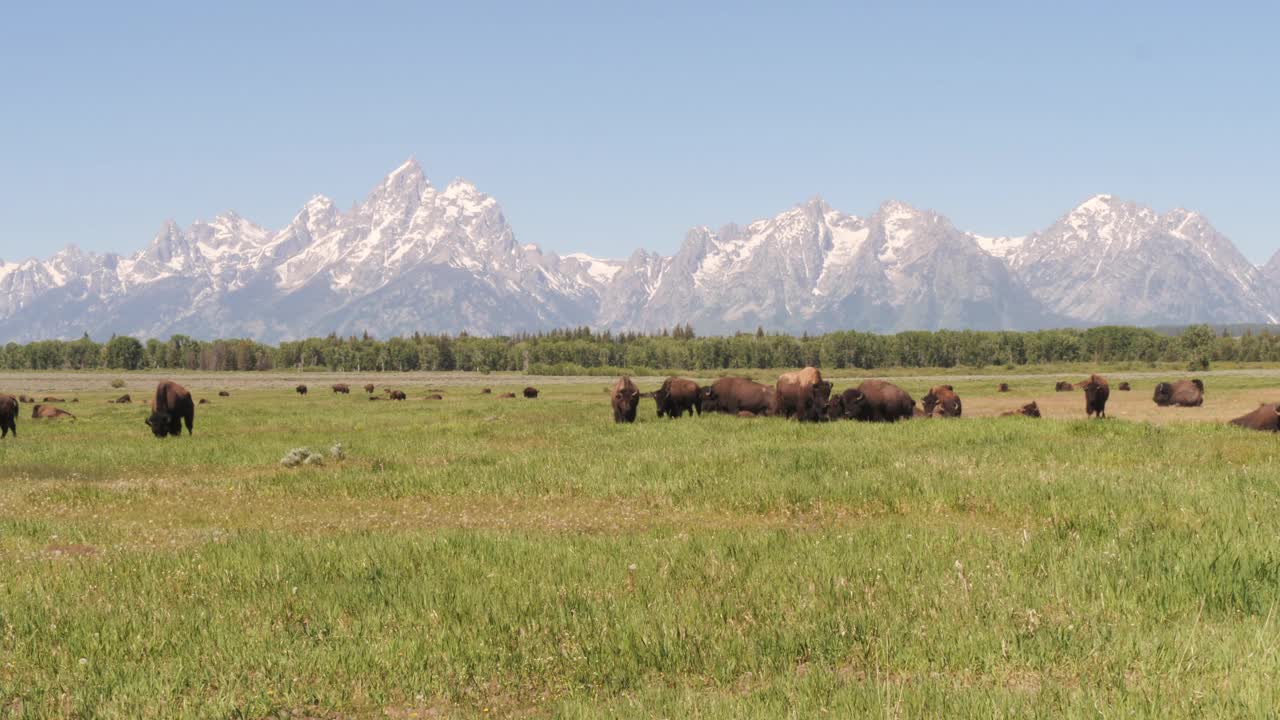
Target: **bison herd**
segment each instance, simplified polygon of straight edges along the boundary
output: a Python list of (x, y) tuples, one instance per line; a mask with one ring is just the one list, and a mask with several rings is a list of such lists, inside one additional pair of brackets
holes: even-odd
[[(809, 367), (800, 371), (781, 374), (774, 385), (763, 384), (744, 377), (723, 377), (704, 387), (687, 378), (668, 377), (657, 390), (642, 394), (630, 377), (621, 377), (610, 390), (615, 423), (635, 422), (640, 398), (651, 397), (655, 403), (658, 417), (677, 418), (687, 414), (718, 413), (741, 417), (773, 416), (809, 422), (852, 420), (867, 422), (893, 422), (915, 418), (960, 418), (964, 404), (952, 385), (934, 385), (918, 404), (906, 391), (890, 382), (877, 379), (863, 380), (858, 386), (834, 393), (832, 384), (824, 380), (817, 368)], [(1152, 400), (1159, 406), (1199, 407), (1203, 404), (1204, 383), (1197, 379), (1158, 383)], [(1106, 407), (1110, 394), (1110, 383), (1102, 376), (1094, 373), (1080, 383), (1057, 382), (1054, 389), (1059, 392), (1083, 390), (1087, 418), (1106, 418)], [(1275, 431), (1280, 427), (1280, 404), (1269, 404), (1230, 422), (1236, 426)], [(1035, 401), (1003, 412), (999, 416), (1043, 417)], [(1010, 392), (1009, 383), (998, 383), (997, 392)], [(1127, 381), (1118, 386), (1123, 392), (1132, 389)]]
[[(773, 416), (805, 422), (848, 420), (867, 422), (893, 422), (915, 418), (961, 418), (964, 403), (952, 385), (935, 385), (924, 395), (919, 406), (908, 392), (886, 380), (870, 379), (837, 393), (816, 367), (781, 374), (772, 386), (743, 377), (722, 377), (705, 387), (688, 378), (668, 377), (656, 391), (642, 393), (630, 377), (621, 377), (608, 389), (615, 423), (634, 423), (642, 398), (653, 398), (658, 417), (677, 418), (687, 415), (715, 413), (747, 418)], [(189, 392), (176, 382), (162, 381), (157, 386), (149, 417), (144, 421), (156, 437), (180, 436), (184, 424), (189, 436), (193, 431), (195, 404)], [(34, 397), (0, 394), (0, 437), (17, 436), (16, 420), (21, 403), (33, 403), (32, 419), (75, 418), (73, 414), (49, 403), (64, 401), (48, 395), (39, 404)], [(1157, 383), (1152, 402), (1161, 407), (1200, 407), (1204, 400), (1205, 386), (1199, 378)], [(1111, 386), (1104, 377), (1095, 374), (1078, 383), (1056, 382), (1056, 392), (1084, 390), (1086, 416), (1104, 419)], [(1232, 425), (1258, 430), (1280, 431), (1280, 403), (1271, 403), (1230, 421)], [(1003, 412), (999, 416), (1043, 417), (1035, 401)], [(388, 400), (405, 400), (408, 396), (403, 391), (383, 388)], [(330, 387), (335, 394), (350, 394), (350, 386), (337, 382)], [(521, 392), (526, 399), (538, 398), (539, 390), (528, 386)], [(128, 393), (107, 403), (124, 404), (133, 402)], [(362, 386), (371, 400), (377, 400), (372, 383)], [(443, 394), (434, 390), (423, 399), (442, 400)], [(997, 392), (1010, 392), (1009, 383), (998, 383)], [(514, 399), (517, 394), (508, 392), (495, 396), (500, 399)], [(298, 395), (307, 395), (307, 385), (296, 385)], [(1130, 390), (1129, 382), (1119, 383), (1119, 390)], [(491, 395), (491, 388), (482, 388), (480, 394)], [(229, 397), (230, 393), (222, 390), (218, 396)]]

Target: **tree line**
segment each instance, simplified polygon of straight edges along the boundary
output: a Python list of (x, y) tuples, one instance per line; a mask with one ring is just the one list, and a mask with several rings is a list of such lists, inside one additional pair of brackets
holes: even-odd
[(1073, 362), (1185, 362), (1193, 368), (1207, 368), (1211, 361), (1280, 362), (1280, 334), (1247, 331), (1234, 337), (1225, 329), (1220, 336), (1206, 325), (1190, 326), (1177, 335), (1124, 326), (1028, 331), (912, 331), (890, 334), (850, 331), (798, 336), (757, 332), (699, 338), (687, 324), (655, 334), (599, 332), (586, 327), (500, 337), (417, 334), (380, 340), (367, 335), (316, 337), (270, 345), (246, 339), (200, 340), (178, 334), (165, 340), (115, 336), (101, 343), (86, 335), (75, 341), (49, 340), (20, 344), (11, 342), (0, 348), (0, 367), (10, 370), (164, 369), (219, 371), (260, 371), (276, 369), (381, 372), (429, 370), (522, 371), (537, 374), (576, 374), (619, 370), (679, 369), (688, 371), (814, 366), (826, 368), (951, 367), (1013, 366)]

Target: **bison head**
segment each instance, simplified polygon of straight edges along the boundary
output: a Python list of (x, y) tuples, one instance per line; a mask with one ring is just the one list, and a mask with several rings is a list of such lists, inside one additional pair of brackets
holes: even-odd
[(700, 388), (698, 395), (699, 402), (701, 405), (701, 411), (714, 412), (718, 410), (718, 394), (711, 386)]
[(828, 416), (832, 419), (863, 419), (869, 411), (869, 406), (865, 394), (855, 389), (849, 389), (832, 399), (828, 404)]
[(1195, 385), (1200, 392), (1204, 394), (1204, 386), (1203, 382), (1199, 379), (1192, 379), (1191, 381), (1193, 385)]
[(668, 412), (669, 391), (664, 388), (649, 393), (655, 401), (658, 417), (664, 417)]
[(614, 394), (613, 401), (616, 408), (624, 413), (630, 418), (634, 418), (635, 413), (640, 399), (640, 393), (633, 387), (627, 388), (625, 387), (619, 390)]
[(1166, 405), (1171, 402), (1173, 391), (1172, 384), (1165, 382), (1160, 382), (1155, 388), (1153, 396), (1153, 401), (1158, 405)]
[(174, 430), (172, 426), (179, 424), (179, 418), (175, 417), (171, 417), (169, 413), (160, 411), (153, 411), (150, 417), (143, 422), (151, 428), (154, 435), (159, 438), (163, 438), (172, 432), (175, 434), (180, 434), (180, 428)]

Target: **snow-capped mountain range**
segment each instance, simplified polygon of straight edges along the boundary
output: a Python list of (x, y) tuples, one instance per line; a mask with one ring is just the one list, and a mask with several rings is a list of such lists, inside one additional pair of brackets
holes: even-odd
[(437, 189), (412, 159), (388, 175), (362, 203), (343, 213), (326, 197), (316, 196), (281, 230), (269, 230), (231, 212), (184, 228), (168, 221), (146, 248), (131, 256), (87, 254), (70, 245), (47, 260), (0, 262), (0, 341), (122, 334), (160, 338), (177, 332), (200, 337), (249, 337), (265, 341), (366, 331), (382, 337), (415, 332), (498, 334), (583, 325), (605, 328), (651, 330), (689, 322), (703, 335), (755, 329), (820, 332), (841, 329), (886, 331), (943, 328), (1014, 329), (1109, 323), (1148, 325), (1196, 322), (1276, 322), (1280, 314), (1280, 253), (1262, 268), (1253, 265), (1200, 215), (1180, 208), (1163, 214), (1102, 194), (1089, 199), (1043, 230), (1023, 237), (990, 238), (963, 231), (937, 213), (889, 201), (866, 217), (843, 214), (817, 198), (746, 227), (694, 228), (670, 258), (639, 249), (623, 261), (576, 253), (563, 256), (518, 243), (496, 200), (462, 179)]

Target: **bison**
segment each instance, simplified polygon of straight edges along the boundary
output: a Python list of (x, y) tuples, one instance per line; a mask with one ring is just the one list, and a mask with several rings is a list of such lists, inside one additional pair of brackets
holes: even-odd
[(1010, 386), (1006, 383), (999, 383), (998, 388), (998, 392), (1004, 393), (1010, 391)]
[(486, 387), (481, 389), (480, 394), (491, 394), (492, 392), (491, 388)]
[(221, 390), (216, 394), (220, 397), (230, 397), (230, 392), (225, 390)]
[(202, 405), (213, 404), (206, 398), (201, 398), (198, 402), (197, 404)]
[(16, 430), (16, 419), (19, 407), (18, 399), (11, 395), (5, 394), (0, 396), (0, 438), (7, 437), (11, 431), (16, 440), (17, 435)]
[(631, 423), (635, 421), (640, 397), (640, 392), (629, 376), (623, 376), (616, 381), (611, 390), (611, 404), (615, 423)]
[(1106, 417), (1105, 410), (1106, 403), (1109, 397), (1109, 385), (1105, 378), (1094, 373), (1087, 379), (1078, 383), (1077, 387), (1084, 389), (1086, 398), (1086, 416), (1095, 417), (1100, 419)]
[(832, 419), (848, 419), (875, 422), (892, 422), (913, 417), (917, 409), (914, 401), (910, 395), (892, 383), (877, 379), (865, 380), (855, 389), (848, 389), (828, 402), (828, 416)]
[(922, 399), (923, 409), (926, 415), (936, 417), (960, 417), (962, 413), (962, 404), (952, 385), (939, 385), (933, 387)]
[(408, 397), (403, 391), (399, 390), (392, 390), (388, 392), (388, 398), (391, 400), (404, 400)]
[(830, 396), (831, 384), (822, 379), (820, 371), (813, 367), (807, 367), (800, 371), (787, 373), (780, 376), (775, 386), (775, 395), (776, 401), (775, 414), (790, 418), (794, 417), (801, 421), (817, 421), (825, 418), (825, 410)]
[(181, 426), (185, 422), (188, 434), (192, 434), (194, 415), (194, 405), (190, 393), (180, 385), (171, 381), (162, 381), (157, 386), (155, 397), (152, 403), (152, 414), (145, 422), (157, 438), (163, 438), (169, 435), (181, 436)]
[(1152, 400), (1159, 406), (1200, 407), (1203, 403), (1204, 387), (1202, 381), (1198, 379), (1180, 380), (1173, 383), (1163, 382), (1157, 384)]
[(375, 389), (375, 385), (371, 383), (364, 385), (363, 389), (364, 389), (366, 393), (371, 395)]
[(1261, 405), (1253, 411), (1243, 416), (1231, 420), (1230, 424), (1254, 430), (1276, 432), (1280, 431), (1280, 404), (1275, 403)]
[(51, 396), (45, 396), (41, 402), (45, 403), (64, 402), (66, 401), (62, 398), (60, 398)]
[(304, 384), (300, 384), (296, 386), (295, 390), (297, 394), (305, 396), (308, 392), (308, 387)]
[(1075, 389), (1071, 382), (1064, 381), (1058, 381), (1055, 386), (1055, 392), (1070, 392)]
[(528, 399), (536, 399), (539, 394), (539, 390), (531, 386), (524, 388), (523, 392), (523, 396)]
[(70, 417), (75, 420), (75, 416), (71, 413), (51, 405), (41, 404), (36, 404), (33, 408), (32, 419), (54, 419), (62, 417)]
[(688, 379), (673, 376), (665, 379), (660, 389), (651, 394), (656, 403), (658, 417), (679, 418), (687, 411), (691, 416), (696, 413), (700, 415), (702, 411), (702, 390), (696, 382)]
[(332, 392), (335, 394), (349, 394), (350, 390), (349, 385), (341, 383), (331, 385)]
[[(443, 400), (443, 395), (439, 393), (432, 393), (424, 397), (425, 400)], [(403, 397), (399, 398), (392, 398), (395, 399), (403, 399)]]
[(118, 404), (128, 404), (132, 403), (131, 397), (129, 394), (125, 394), (125, 395), (113, 400), (108, 401), (109, 403)]
[(701, 388), (701, 404), (703, 412), (716, 412), (734, 415), (745, 409), (758, 415), (772, 415), (775, 407), (775, 389), (742, 377), (726, 377), (717, 380), (709, 387)]
[(507, 392), (509, 393), (504, 393), (498, 396), (498, 399), (512, 399), (517, 398), (515, 394), (511, 392)]
[(1038, 418), (1042, 417), (1038, 407), (1037, 403), (1033, 401), (1019, 408), (1000, 413), (1000, 417), (1013, 416), (1021, 416), (1025, 417)]
[(1119, 391), (1131, 391), (1131, 387), (1130, 382), (1126, 381), (1122, 382), (1117, 386)]
[(20, 394), (18, 397), (19, 402), (28, 404), (36, 402), (35, 397), (30, 397), (24, 394)]

